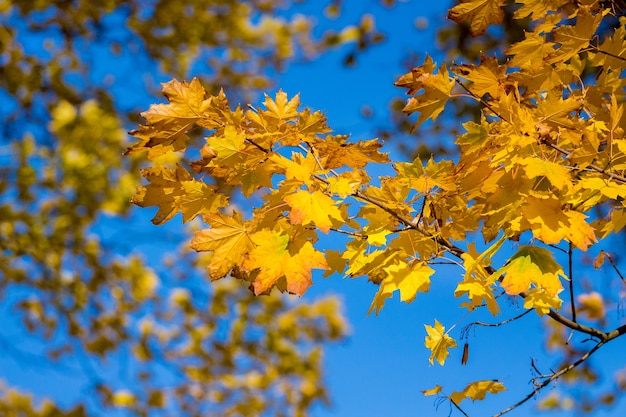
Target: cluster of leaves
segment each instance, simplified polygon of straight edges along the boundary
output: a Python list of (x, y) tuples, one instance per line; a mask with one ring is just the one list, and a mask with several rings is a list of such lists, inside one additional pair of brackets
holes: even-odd
[[(154, 105), (142, 114), (147, 123), (132, 134), (139, 139), (126, 153), (148, 152), (149, 159), (184, 150), (194, 161), (187, 166), (155, 164), (141, 172), (150, 184), (140, 187), (132, 200), (138, 205), (159, 207), (153, 222), (159, 225), (180, 212), (186, 222), (199, 215), (210, 227), (194, 233), (191, 248), (212, 253), (207, 267), (212, 281), (228, 276), (247, 281), (255, 294), (266, 294), (273, 288), (302, 295), (312, 283), (312, 269), (354, 277), (363, 276), (380, 285), (369, 310), (379, 312), (396, 291), (406, 303), (429, 289), (433, 263), (454, 260), (464, 271), (454, 293), (469, 311), (484, 307), (494, 316), (499, 316), (501, 295), (521, 297), (524, 309), (548, 316), (561, 327), (597, 339), (597, 344), (560, 370), (537, 378), (535, 390), (513, 408), (527, 400), (542, 388), (584, 362), (597, 349), (626, 332), (626, 326), (613, 323), (609, 330), (598, 298), (591, 290), (575, 299), (572, 267), (575, 251), (589, 252), (597, 242), (621, 235), (626, 224), (626, 142), (624, 132), (622, 71), (626, 68), (624, 20), (610, 4), (589, 0), (581, 2), (520, 0), (514, 19), (530, 19), (530, 31), (505, 51), (506, 61), (482, 55), (480, 63), (437, 67), (431, 58), (395, 82), (411, 95), (404, 108), (406, 114), (418, 113), (415, 129), (428, 120), (436, 120), (450, 99), (470, 99), (482, 108), (480, 119), (462, 124), (465, 132), (456, 139), (459, 159), (397, 162), (393, 166), (396, 175), (381, 177), (377, 183), (368, 176), (366, 165), (390, 163), (377, 140), (350, 142), (346, 136), (332, 135), (323, 114), (300, 108), (299, 95), (291, 98), (281, 91), (263, 102), (264, 109), (229, 107), (224, 93), (209, 96), (196, 79), (188, 83), (174, 80), (162, 86), (169, 103)], [(467, 22), (475, 37), (502, 20), (504, 0), (467, 0), (449, 10), (450, 19)], [(426, 347), (433, 351), (430, 360), (443, 364), (456, 342), (438, 321), (427, 327)], [(504, 389), (500, 382), (478, 381), (446, 397), (457, 407), (463, 398), (480, 399)], [(320, 250), (320, 238), (333, 232), (346, 238), (345, 250)], [(205, 129), (209, 134), (201, 143), (190, 142), (186, 132), (196, 128)], [(571, 314), (566, 314), (563, 307), (563, 282), (568, 282)], [(229, 199), (233, 188), (241, 190), (242, 202)], [(607, 36), (599, 36), (602, 26), (614, 27)], [(585, 71), (596, 71), (593, 79), (585, 81)], [(587, 312), (586, 320), (576, 316), (576, 309)], [(603, 251), (597, 259), (596, 267), (606, 258)]]

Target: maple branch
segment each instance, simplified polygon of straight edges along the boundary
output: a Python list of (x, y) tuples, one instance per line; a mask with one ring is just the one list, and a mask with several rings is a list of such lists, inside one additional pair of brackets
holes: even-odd
[(552, 382), (555, 381), (581, 364), (585, 361), (596, 351), (610, 340), (602, 340), (595, 345), (595, 346), (582, 356), (578, 360), (556, 372), (551, 375), (545, 380), (535, 387), (536, 388), (520, 401), (506, 409), (494, 415), (493, 417), (498, 417), (511, 411), (523, 404), (527, 401), (532, 398), (540, 391)]
[[(626, 183), (626, 177), (621, 175), (610, 172), (605, 169), (593, 164), (589, 164), (587, 167), (594, 171), (608, 176), (610, 180), (616, 180), (622, 183)], [(567, 157), (569, 157), (572, 152), (566, 150), (554, 144), (544, 140), (542, 143), (561, 153)]]
[(626, 278), (624, 276), (619, 270), (613, 258), (609, 253), (605, 253), (605, 255), (609, 261), (613, 268), (616, 272), (623, 282), (626, 282)]
[[(471, 329), (471, 327), (475, 325), (479, 325), (485, 327), (498, 327), (521, 318), (532, 311), (532, 309), (529, 309), (516, 316), (500, 322), (496, 323), (486, 323), (478, 321), (469, 324), (462, 330), (462, 334), (467, 335)], [(460, 337), (463, 338), (463, 336)]]
[(466, 417), (470, 417), (456, 402), (450, 399), (450, 403), (459, 411)]
[(573, 281), (573, 259), (572, 261), (573, 247), (572, 242), (569, 242), (568, 253), (568, 264), (569, 286), (570, 297), (571, 309), (572, 321), (576, 323), (576, 314), (574, 294)]
[(256, 142), (249, 138), (244, 139), (249, 142), (251, 144), (256, 147), (263, 152), (267, 154), (268, 152), (269, 154), (270, 150), (266, 149), (260, 145), (256, 143)]
[(463, 88), (468, 94), (475, 99), (492, 112), (498, 117), (504, 121), (510, 123), (510, 121), (501, 115), (487, 102), (483, 100), (483, 99), (472, 92), (456, 77), (454, 77), (455, 82)]
[(626, 58), (619, 56), (610, 52), (598, 49), (598, 47), (593, 45), (591, 45), (594, 50), (598, 53), (604, 54), (608, 56), (612, 57), (619, 60), (626, 61)]

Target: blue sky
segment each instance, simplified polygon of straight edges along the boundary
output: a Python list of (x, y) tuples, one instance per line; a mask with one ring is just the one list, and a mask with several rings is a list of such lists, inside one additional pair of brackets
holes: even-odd
[[(469, 333), (470, 357), (468, 365), (460, 366), (462, 348), (453, 351), (446, 367), (428, 365), (429, 352), (424, 346), (424, 324), (433, 324), (435, 317), (447, 328), (454, 325), (459, 329), (475, 320), (494, 321), (480, 312), (470, 315), (457, 307), (461, 301), (451, 296), (462, 271), (456, 267), (447, 266), (438, 268), (429, 294), (421, 295), (410, 305), (391, 299), (378, 316), (366, 315), (377, 288), (363, 278), (353, 279), (315, 277), (315, 284), (303, 298), (310, 299), (336, 293), (344, 301), (344, 310), (351, 324), (351, 335), (344, 343), (326, 348), (326, 377), (333, 404), (333, 408), (316, 407), (314, 417), (449, 416), (448, 404), (435, 408), (435, 398), (423, 396), (420, 391), (441, 383), (448, 393), (462, 389), (469, 381), (499, 378), (509, 390), (467, 409), (474, 416), (490, 415), (516, 402), (531, 390), (530, 359), (535, 358), (539, 366), (547, 369), (555, 363), (544, 353), (542, 325), (534, 313), (504, 328), (478, 328)], [(445, 15), (450, 2), (430, 2), (418, 0), (398, 3), (394, 8), (384, 8), (371, 0), (360, 2), (346, 2), (342, 19), (348, 22), (365, 12), (376, 13), (376, 27), (388, 36), (385, 42), (360, 55), (354, 68), (343, 68), (342, 60), (347, 48), (329, 53), (316, 61), (292, 63), (281, 73), (276, 75), (276, 88), (270, 94), (281, 88), (291, 96), (300, 92), (303, 104), (315, 110), (325, 110), (330, 125), (338, 133), (350, 133), (355, 140), (374, 138), (377, 127), (390, 125), (389, 104), (392, 98), (403, 97), (404, 91), (393, 86), (393, 82), (408, 69), (402, 66), (403, 57), (415, 51), (422, 60), (427, 52), (441, 64), (443, 54), (437, 47), (435, 32), (445, 21)], [(14, 362), (0, 359), (0, 365), (13, 384), (32, 387), (49, 395), (72, 385), (59, 374), (42, 375), (39, 369), (21, 369)], [(597, 353), (592, 361), (604, 364), (609, 377), (616, 367), (623, 342), (616, 342)], [(148, 234), (157, 238), (178, 240), (180, 236), (180, 218), (163, 227), (151, 229)], [(128, 94), (122, 99), (145, 110), (151, 102), (162, 101), (161, 97)], [(154, 210), (136, 209), (130, 221), (133, 228), (142, 223), (148, 229)], [(520, 417), (536, 415), (532, 401), (509, 415)], [(509, 318), (522, 311), (520, 305), (503, 303)], [(167, 81), (171, 77), (156, 70), (148, 75), (158, 81)], [(407, 160), (389, 144), (385, 149), (396, 160)], [(365, 104), (372, 109), (374, 116), (370, 119), (363, 118), (360, 111)], [(122, 62), (124, 72), (132, 73), (133, 63)], [(426, 28), (418, 29), (415, 22), (421, 18), (427, 22)], [(599, 417), (617, 416), (619, 411), (594, 414)], [(319, 12), (314, 4), (304, 6), (303, 11)], [(378, 176), (390, 173), (390, 167), (381, 167)], [(95, 72), (93, 77), (105, 77), (105, 72)], [(120, 90), (136, 91), (124, 85)], [(147, 241), (140, 249), (152, 247)], [(105, 53), (96, 49), (95, 56)]]

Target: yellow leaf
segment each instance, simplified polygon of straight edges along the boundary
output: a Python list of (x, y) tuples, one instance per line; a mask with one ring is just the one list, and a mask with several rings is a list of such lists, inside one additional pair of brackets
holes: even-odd
[(343, 223), (343, 219), (340, 211), (335, 204), (334, 200), (319, 191), (310, 192), (300, 190), (295, 193), (285, 197), (284, 201), (292, 208), (289, 214), (289, 218), (293, 224), (307, 224), (311, 222), (320, 230), (325, 233), (328, 233), (332, 225), (332, 218)]
[(600, 293), (594, 291), (589, 293), (578, 295), (577, 300), (580, 305), (578, 311), (585, 314), (591, 320), (600, 320), (605, 318), (605, 309), (603, 297)]
[(132, 407), (136, 402), (136, 397), (130, 391), (124, 390), (119, 390), (114, 392), (112, 396), (112, 402), (114, 406), (119, 407)]
[(162, 90), (169, 102), (168, 104), (154, 104), (150, 106), (149, 110), (140, 114), (146, 119), (146, 125), (137, 130), (130, 132), (133, 136), (137, 137), (140, 141), (132, 145), (124, 154), (132, 154), (148, 150), (148, 158), (152, 159), (171, 151), (182, 151), (186, 147), (186, 143), (189, 138), (186, 134), (212, 105), (212, 97), (206, 98), (206, 92), (196, 77), (190, 83), (173, 80), (162, 84)]
[(533, 196), (528, 196), (522, 208), (524, 220), (529, 223), (534, 236), (547, 244), (556, 244), (565, 239), (570, 241), (578, 248), (585, 251), (595, 240), (595, 233), (593, 229), (586, 221), (586, 215), (565, 208), (560, 200), (554, 197), (544, 198), (540, 198)]
[(557, 163), (532, 157), (524, 158), (518, 162), (525, 167), (525, 171), (529, 178), (545, 177), (550, 183), (550, 184), (559, 189), (570, 188), (572, 187), (570, 176), (570, 171), (565, 167)]
[(594, 269), (598, 269), (603, 265), (606, 258), (607, 257), (605, 252), (603, 251), (605, 250), (601, 250), (598, 255), (594, 260), (593, 265)]
[(276, 231), (263, 230), (252, 234), (252, 240), (256, 246), (250, 251), (249, 256), (244, 263), (244, 267), (251, 271), (258, 269), (259, 271), (253, 282), (254, 292), (258, 295), (264, 293), (275, 285), (280, 278), (285, 277), (287, 291), (301, 296), (312, 284), (311, 269), (318, 269), (327, 270), (328, 266), (322, 253), (314, 249), (311, 243), (306, 241), (296, 253), (292, 255), (289, 248), (289, 236)]
[(423, 93), (409, 99), (402, 111), (408, 114), (419, 112), (418, 120), (412, 128), (413, 131), (425, 121), (429, 119), (436, 120), (439, 115), (443, 110), (449, 98), (455, 83), (449, 74), (445, 64), (442, 64), (437, 74), (431, 72), (423, 71), (424, 66), (413, 69), (416, 78), (415, 84), (419, 89), (423, 89)]
[(183, 222), (188, 222), (199, 214), (212, 212), (229, 204), (226, 195), (216, 193), (214, 186), (196, 180), (181, 166), (177, 164), (175, 169), (173, 169), (158, 165), (141, 170), (141, 175), (151, 183), (138, 188), (131, 201), (141, 207), (155, 206), (160, 208), (152, 220), (153, 224), (164, 224), (180, 211), (183, 216)]
[(210, 136), (207, 141), (208, 144), (216, 155), (211, 161), (211, 165), (229, 165), (234, 166), (239, 159), (243, 157), (240, 153), (243, 148), (244, 148), (245, 136), (242, 132), (238, 132), (236, 128), (231, 125), (227, 125), (224, 129), (223, 136)]
[(423, 262), (418, 262), (411, 264), (401, 263), (388, 266), (383, 270), (387, 275), (381, 283), (378, 291), (369, 309), (368, 314), (374, 310), (377, 315), (384, 305), (387, 298), (390, 298), (395, 291), (400, 291), (400, 300), (409, 303), (415, 299), (417, 292), (427, 292), (430, 285), (430, 276), (434, 273), (433, 269)]
[(505, 4), (505, 0), (461, 0), (461, 3), (449, 10), (448, 14), (448, 18), (458, 23), (466, 21), (470, 21), (470, 32), (473, 36), (477, 36), (483, 34), (491, 24), (497, 24), (501, 23), (504, 15), (502, 8)]
[(266, 94), (264, 104), (268, 111), (264, 113), (266, 115), (281, 120), (298, 117), (298, 108), (300, 105), (299, 93), (290, 100), (288, 100), (287, 94), (281, 89), (276, 95), (276, 100), (273, 100)]
[(329, 178), (329, 185), (328, 190), (336, 195), (341, 198), (345, 198), (354, 193), (360, 186), (360, 182), (353, 177), (346, 175), (346, 173), (343, 173), (336, 177), (334, 176)]
[(445, 333), (445, 328), (435, 319), (435, 326), (425, 325), (427, 336), (425, 339), (425, 346), (431, 351), (431, 355), (429, 359), (431, 365), (433, 365), (435, 358), (439, 364), (443, 366), (449, 354), (448, 349), (457, 347), (456, 341)]
[(464, 399), (468, 398), (473, 401), (478, 400), (483, 400), (486, 396), (487, 393), (496, 394), (506, 390), (503, 384), (495, 380), (486, 380), (482, 381), (478, 381), (468, 384), (463, 391), (454, 392), (448, 397), (458, 406)]
[(235, 212), (232, 217), (220, 213), (208, 214), (204, 216), (204, 220), (212, 227), (196, 232), (190, 244), (191, 248), (197, 251), (214, 251), (208, 268), (211, 279), (216, 280), (222, 278), (229, 273), (232, 268), (240, 263), (243, 258), (254, 246), (244, 223), (239, 214)]
[(455, 73), (472, 82), (469, 88), (476, 96), (481, 97), (487, 94), (497, 100), (504, 88), (504, 84), (506, 77), (506, 67), (498, 64), (497, 58), (491, 56), (491, 58), (481, 54), (481, 58), (480, 65), (461, 65), (451, 68)]
[(442, 391), (443, 387), (439, 385), (436, 385), (434, 388), (426, 390), (422, 390), (421, 392), (422, 392), (424, 396), (430, 396), (439, 394)]
[(506, 264), (495, 273), (498, 276), (505, 275), (501, 283), (507, 294), (512, 295), (516, 295), (529, 290), (531, 285), (544, 291), (551, 297), (556, 297), (563, 289), (559, 277), (566, 277), (561, 267), (553, 258), (552, 254), (544, 248), (532, 246), (522, 246), (508, 261)]
[(294, 179), (308, 185), (312, 184), (314, 175), (324, 174), (325, 172), (319, 165), (317, 160), (310, 152), (304, 157), (299, 153), (294, 152), (291, 159), (286, 158), (278, 154), (273, 154), (269, 159), (285, 170), (285, 176), (287, 180)]
[(344, 135), (328, 135), (322, 140), (316, 141), (313, 146), (320, 156), (325, 158), (324, 165), (324, 169), (332, 169), (347, 166), (357, 169), (365, 167), (369, 163), (388, 163), (389, 161), (386, 153), (378, 152), (383, 145), (381, 141), (374, 139), (352, 143), (347, 142), (348, 136)]
[(562, 300), (556, 295), (552, 295), (540, 288), (533, 288), (528, 291), (524, 300), (524, 308), (529, 309), (534, 308), (537, 314), (541, 316), (548, 314), (551, 309), (558, 310), (562, 308)]

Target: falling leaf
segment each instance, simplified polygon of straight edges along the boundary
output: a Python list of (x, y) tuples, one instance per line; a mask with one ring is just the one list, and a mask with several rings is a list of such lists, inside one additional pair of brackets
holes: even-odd
[(443, 366), (449, 354), (448, 349), (457, 347), (456, 341), (445, 333), (445, 328), (435, 319), (435, 326), (425, 325), (427, 336), (425, 339), (425, 346), (431, 351), (431, 355), (429, 359), (431, 365), (433, 365), (435, 358), (439, 364)]

